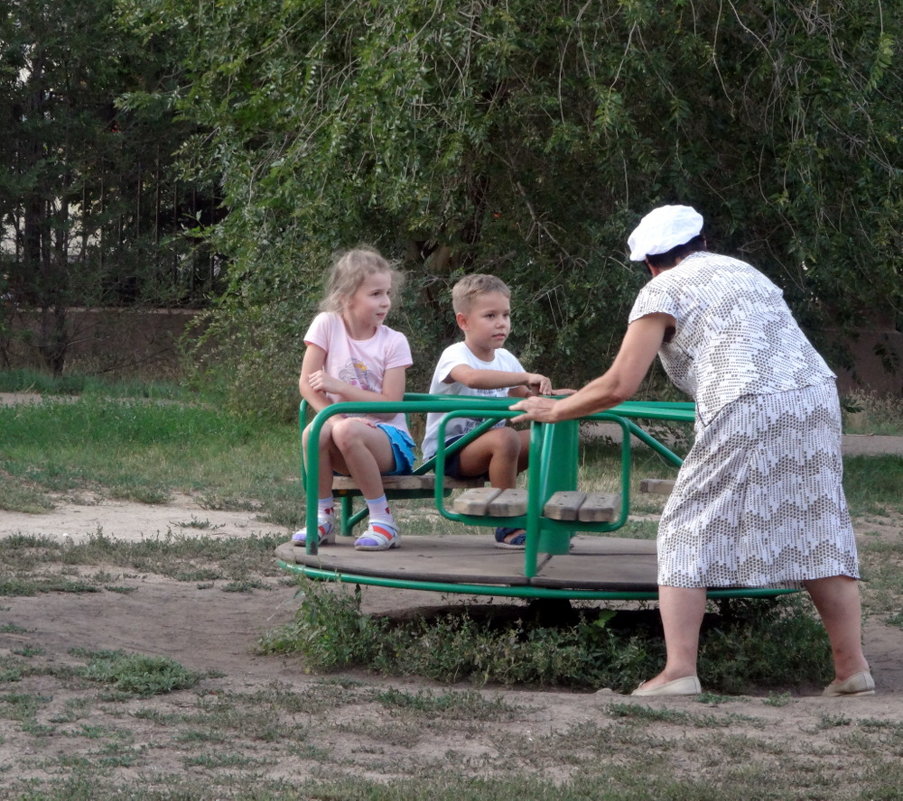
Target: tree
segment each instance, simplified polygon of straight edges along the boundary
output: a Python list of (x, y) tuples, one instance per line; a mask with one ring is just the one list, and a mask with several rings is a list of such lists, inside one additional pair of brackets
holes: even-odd
[(897, 119), (900, 73), (892, 68), (901, 15), (872, 0), (817, 6), (799, 1), (660, 3), (648, 0), (542, 3), (531, 0), (424, 0), (320, 2), (129, 0), (133, 23), (146, 33), (181, 31), (187, 40), (186, 84), (178, 99), (180, 109), (209, 133), (186, 149), (196, 164), (213, 164), (221, 172), (228, 215), (208, 235), (230, 261), (230, 285), (215, 313), (213, 332), (243, 402), (273, 408), (291, 401), (304, 326), (310, 318), (331, 250), (368, 240), (405, 263), (413, 279), (408, 303), (394, 321), (412, 335), (420, 388), (441, 345), (453, 335), (447, 289), (460, 273), (475, 270), (496, 272), (513, 286), (516, 348), (532, 364), (563, 382), (578, 382), (599, 371), (620, 339), (630, 302), (642, 278), (626, 261), (624, 239), (641, 214), (660, 202), (688, 202), (704, 211), (717, 248), (749, 258), (782, 285), (797, 312), (815, 333), (824, 320), (860, 320), (863, 313), (900, 315), (900, 140)]
[(129, 110), (116, 106), (117, 97), (128, 91), (165, 90), (176, 52), (160, 41), (143, 42), (117, 24), (113, 0), (14, 0), (0, 5), (0, 76), (2, 157), (9, 168), (0, 180), (0, 211), (4, 227), (4, 268), (12, 297), (21, 305), (36, 307), (42, 312), (37, 347), (48, 367), (62, 373), (72, 332), (67, 324), (67, 310), (74, 305), (85, 305), (181, 302), (213, 288), (211, 260), (205, 246), (193, 254), (188, 241), (172, 235), (216, 218), (209, 200), (197, 206), (198, 186), (180, 186), (173, 166), (175, 151), (192, 129), (175, 121), (161, 94), (158, 103)]

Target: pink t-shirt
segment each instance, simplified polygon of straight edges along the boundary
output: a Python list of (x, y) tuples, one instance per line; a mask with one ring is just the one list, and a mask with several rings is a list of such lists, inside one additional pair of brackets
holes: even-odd
[[(328, 374), (350, 384), (372, 392), (381, 393), (386, 370), (397, 367), (410, 367), (412, 363), (411, 351), (405, 335), (381, 324), (372, 338), (365, 340), (355, 340), (350, 337), (339, 314), (323, 312), (315, 317), (304, 337), (304, 343), (318, 346), (326, 352), (324, 368)], [(390, 419), (377, 421), (395, 426), (404, 431), (408, 431), (404, 414), (399, 414)], [(334, 403), (342, 401), (341, 397), (326, 393)]]

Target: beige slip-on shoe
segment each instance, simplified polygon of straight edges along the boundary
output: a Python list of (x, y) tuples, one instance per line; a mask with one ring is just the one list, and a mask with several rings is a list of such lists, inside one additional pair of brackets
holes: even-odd
[(702, 691), (698, 677), (694, 675), (680, 678), (652, 688), (645, 688), (645, 683), (641, 685), (630, 694), (633, 696), (654, 696), (693, 695), (700, 694)]
[(872, 676), (869, 671), (862, 671), (854, 674), (842, 682), (836, 680), (830, 683), (823, 691), (823, 696), (833, 697), (852, 696), (875, 695), (875, 684)]

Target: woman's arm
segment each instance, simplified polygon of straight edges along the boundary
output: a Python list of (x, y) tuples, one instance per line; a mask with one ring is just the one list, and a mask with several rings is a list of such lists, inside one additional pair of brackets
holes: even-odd
[(610, 368), (603, 374), (573, 394), (560, 401), (544, 398), (529, 398), (514, 404), (511, 409), (526, 412), (511, 421), (534, 420), (541, 422), (555, 422), (582, 417), (613, 407), (630, 398), (640, 386), (662, 343), (667, 329), (675, 326), (675, 320), (670, 314), (656, 313), (638, 319), (629, 325), (618, 353)]

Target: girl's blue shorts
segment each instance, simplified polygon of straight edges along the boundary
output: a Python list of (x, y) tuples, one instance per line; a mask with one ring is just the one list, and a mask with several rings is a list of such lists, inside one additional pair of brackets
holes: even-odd
[(394, 469), (384, 475), (402, 475), (411, 473), (415, 459), (415, 444), (408, 432), (388, 424), (377, 423), (377, 427), (383, 431), (389, 439), (395, 462)]

